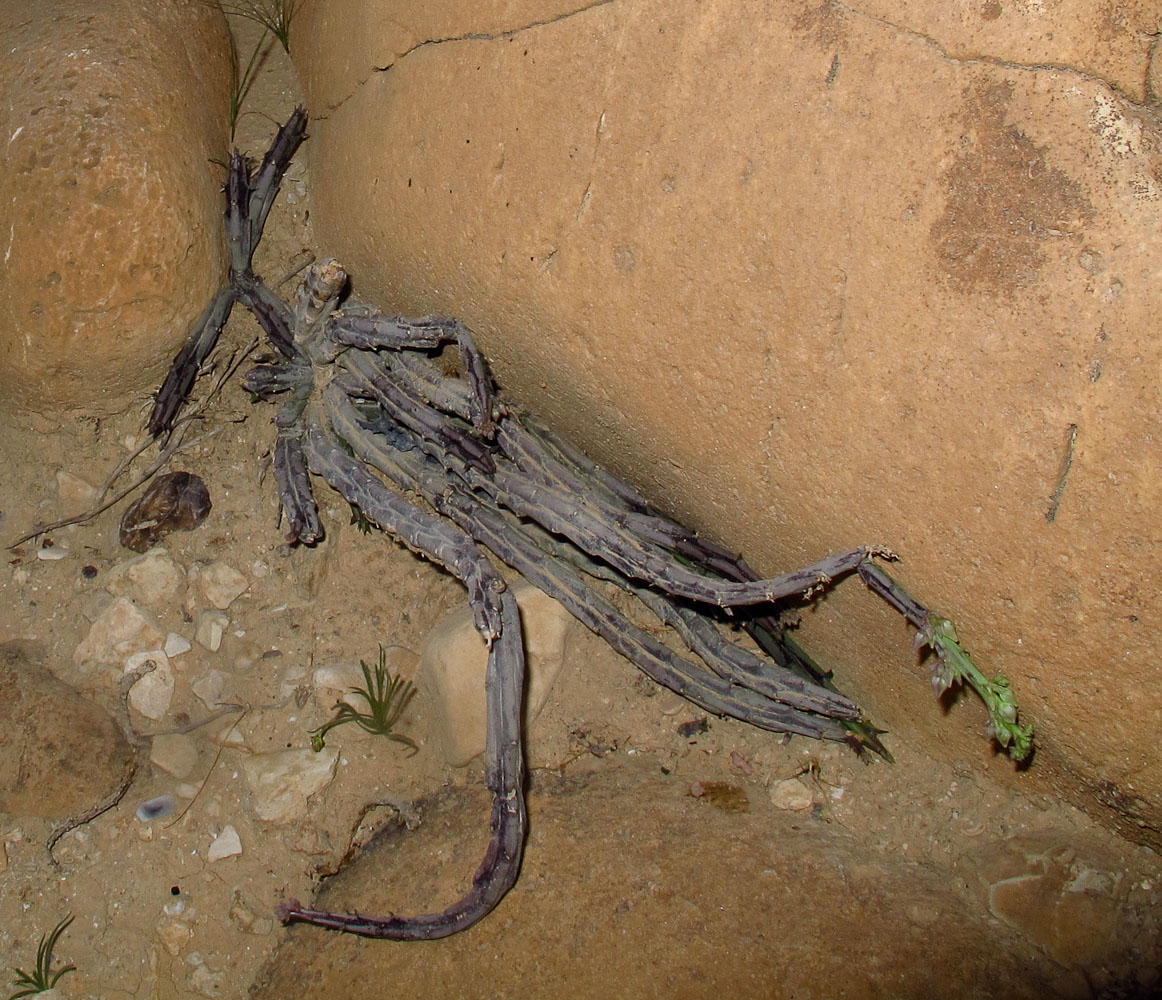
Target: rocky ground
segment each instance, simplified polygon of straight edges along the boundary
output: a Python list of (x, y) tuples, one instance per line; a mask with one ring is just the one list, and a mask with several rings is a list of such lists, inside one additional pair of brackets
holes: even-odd
[[(937, 763), (896, 735), (887, 738), (897, 763), (863, 762), (841, 747), (780, 738), (725, 720), (698, 727), (701, 712), (646, 680), (594, 637), (574, 627), (563, 642), (561, 673), (529, 735), (531, 837), (521, 882), (493, 915), (469, 933), (436, 945), (402, 945), (338, 937), (314, 928), (281, 929), (273, 910), (283, 898), (311, 899), (321, 884), (332, 908), (399, 913), (444, 907), (467, 885), (486, 841), (487, 803), (479, 761), (458, 769), (444, 762), (437, 707), (423, 690), (398, 725), (420, 750), (341, 726), (320, 754), (310, 750), (308, 732), (325, 721), (358, 662), (388, 647), (394, 667), (410, 677), (431, 630), (465, 604), (460, 584), (378, 534), (363, 535), (338, 496), (319, 490), (328, 539), (312, 551), (283, 544), (269, 463), (272, 409), (254, 404), (229, 378), (166, 467), (203, 477), (214, 509), (197, 529), (172, 534), (145, 557), (120, 547), (117, 525), (126, 504), (11, 549), (0, 579), (5, 697), (0, 713), (0, 977), (34, 965), (38, 939), (68, 914), (75, 918), (56, 946), (57, 963), (77, 966), (57, 984), (60, 997), (138, 998), (358, 996), (622, 996), (935, 997), (1151, 996), (1159, 983), (1161, 872), (1155, 854), (1121, 841), (1065, 804), (992, 779), (986, 754), (955, 767)], [(147, 400), (120, 419), (70, 425), (67, 436), (7, 436), (0, 530), (8, 543), (33, 524), (82, 511), (111, 470), (141, 443)], [(260, 252), (259, 270), (271, 280), (314, 254), (309, 221), (309, 177), (294, 166)], [(291, 67), (274, 51), (246, 105), (237, 141), (257, 153), (298, 98)], [(167, 655), (130, 691), (127, 735), (119, 728), (120, 681), (144, 635)], [(60, 838), (51, 862), (45, 844), (57, 824), (107, 801), (129, 781), (118, 804)], [(257, 335), (240, 309), (232, 319), (214, 376)]]

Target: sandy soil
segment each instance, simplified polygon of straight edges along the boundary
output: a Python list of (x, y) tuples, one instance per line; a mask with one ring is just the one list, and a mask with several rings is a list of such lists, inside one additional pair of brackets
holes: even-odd
[[(1158, 857), (1119, 840), (1065, 804), (995, 784), (981, 762), (941, 765), (896, 736), (888, 739), (897, 764), (863, 763), (843, 748), (780, 738), (724, 720), (689, 738), (678, 730), (701, 713), (648, 681), (591, 635), (574, 633), (561, 678), (530, 734), (532, 832), (522, 882), (496, 912), (468, 935), (428, 947), (342, 939), (313, 928), (282, 929), (273, 918), (275, 904), (291, 895), (306, 900), (326, 881), (330, 906), (376, 910), (442, 909), (470, 879), (485, 841), (487, 809), (479, 765), (449, 769), (434, 738), (433, 707), (419, 696), (400, 725), (421, 751), (341, 728), (327, 741), (340, 752), (333, 779), (283, 822), (259, 819), (245, 762), (260, 754), (308, 746), (307, 732), (328, 718), (331, 695), (313, 687), (316, 668), (373, 659), (379, 643), (418, 650), (433, 626), (464, 603), (460, 584), (378, 535), (361, 535), (338, 496), (319, 490), (329, 539), (312, 551), (283, 544), (268, 456), (273, 409), (252, 405), (235, 378), (227, 382), (170, 466), (203, 476), (215, 506), (204, 525), (163, 543), (189, 580), (195, 568), (222, 561), (243, 574), (248, 589), (225, 610), (230, 622), (217, 652), (198, 645), (174, 658), (175, 692), (164, 718), (130, 717), (139, 735), (191, 727), (219, 711), (208, 691), (239, 709), (188, 730), (179, 763), (145, 737), (137, 771), (121, 803), (60, 839), (53, 867), (44, 846), (56, 820), (110, 794), (126, 776), (129, 752), (109, 727), (84, 722), (66, 689), (32, 703), (0, 733), (0, 754), (10, 771), (49, 774), (25, 811), (0, 813), (0, 974), (34, 965), (38, 938), (69, 913), (75, 918), (55, 949), (58, 962), (77, 966), (57, 986), (64, 998), (395, 996), (712, 996), (1137, 996), (1153, 995), (1162, 961), (1158, 932)], [(0, 576), (1, 638), (23, 641), (12, 662), (67, 678), (75, 672), (73, 652), (111, 597), (105, 589), (116, 567), (134, 557), (117, 542), (122, 506), (12, 550)], [(80, 486), (59, 471), (96, 487), (139, 440), (147, 402), (118, 420), (71, 424), (59, 437), (7, 437), (1, 530), (8, 541), (34, 522), (62, 515)], [(293, 166), (259, 254), (259, 271), (273, 279), (315, 254), (309, 222), (309, 178), (300, 162)], [(237, 143), (257, 154), (299, 98), (293, 70), (276, 50), (249, 96)], [(161, 631), (191, 639), (208, 602), (196, 582), (148, 608)], [(103, 668), (79, 688), (86, 701), (115, 715), (117, 669)], [(228, 327), (217, 371), (258, 333), (239, 309)], [(173, 794), (176, 813), (148, 823), (134, 815), (142, 801)], [(242, 851), (213, 861), (211, 847), (231, 826)], [(788, 809), (785, 794), (802, 788), (805, 809)], [(82, 751), (66, 737), (80, 729), (93, 739)]]

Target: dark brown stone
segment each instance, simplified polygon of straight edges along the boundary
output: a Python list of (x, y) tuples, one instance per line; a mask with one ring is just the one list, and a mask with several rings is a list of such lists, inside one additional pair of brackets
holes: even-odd
[(208, 490), (204, 482), (199, 476), (182, 471), (157, 476), (139, 499), (130, 506), (122, 517), (119, 527), (119, 539), (122, 546), (143, 554), (171, 532), (192, 530), (203, 522), (212, 508)]

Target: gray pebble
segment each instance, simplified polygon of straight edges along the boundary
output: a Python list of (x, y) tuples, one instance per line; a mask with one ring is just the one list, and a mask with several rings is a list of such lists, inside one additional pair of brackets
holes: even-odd
[(139, 804), (135, 815), (141, 822), (145, 823), (164, 818), (172, 814), (176, 807), (176, 802), (173, 796), (169, 794), (164, 794)]

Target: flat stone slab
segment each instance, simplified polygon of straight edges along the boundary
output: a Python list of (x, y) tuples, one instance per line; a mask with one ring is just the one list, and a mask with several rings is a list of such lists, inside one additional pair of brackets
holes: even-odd
[[(520, 881), (490, 916), (464, 934), (418, 947), (364, 939), (294, 925), (251, 995), (254, 1000), (281, 1000), (310, 983), (313, 995), (370, 996), (390, 982), (393, 997), (452, 996), (463, 998), (566, 995), (577, 998), (673, 996), (693, 1000), (733, 997), (819, 997), (982, 1000), (1088, 996), (1086, 980), (1133, 982), (1135, 949), (1157, 930), (1150, 913), (1123, 906), (1113, 936), (1081, 963), (1053, 961), (1038, 938), (997, 919), (989, 906), (989, 874), (997, 866), (991, 853), (942, 866), (890, 855), (826, 818), (778, 810), (760, 789), (740, 781), (734, 795), (693, 795), (688, 781), (626, 759), (560, 777), (537, 773), (530, 796), (530, 834)], [(481, 788), (450, 788), (421, 804), (419, 826), (389, 828), (332, 881), (316, 903), (324, 908), (370, 914), (433, 912), (448, 905), (467, 887), (483, 849), (489, 801)]]

